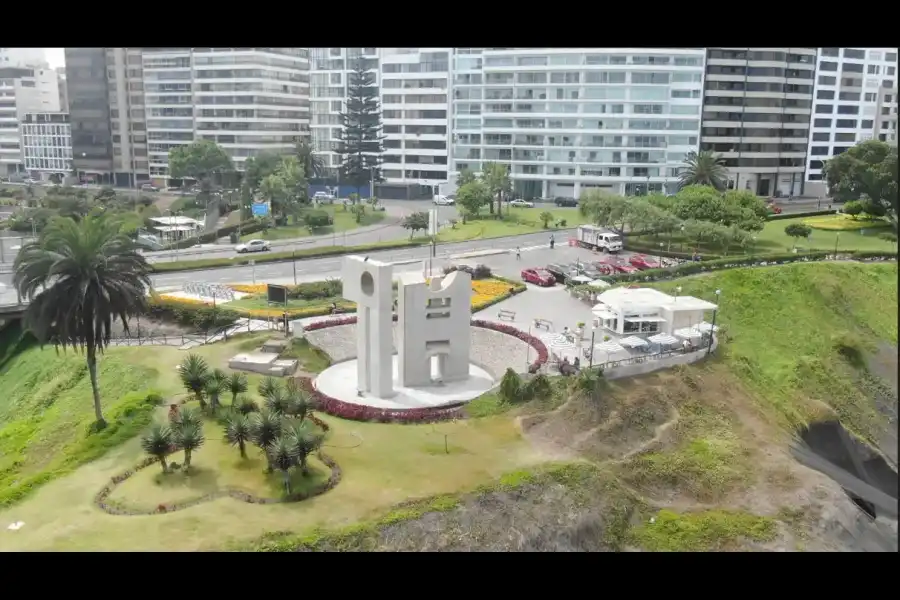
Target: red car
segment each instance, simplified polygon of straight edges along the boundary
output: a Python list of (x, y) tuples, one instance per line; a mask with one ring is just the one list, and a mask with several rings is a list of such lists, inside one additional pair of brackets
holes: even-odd
[(555, 285), (557, 279), (550, 272), (544, 269), (534, 268), (521, 270), (521, 276), (524, 281), (533, 284), (544, 287), (549, 287)]
[(595, 262), (591, 264), (597, 271), (603, 275), (608, 276), (614, 274), (616, 271), (614, 265), (604, 262)]
[(639, 270), (656, 269), (661, 268), (661, 264), (655, 259), (642, 255), (635, 255), (630, 257), (629, 261), (631, 265)]
[(611, 260), (607, 262), (599, 262), (595, 263), (595, 267), (602, 273), (611, 275), (620, 273), (629, 274), (638, 272), (637, 268), (623, 261), (615, 261)]

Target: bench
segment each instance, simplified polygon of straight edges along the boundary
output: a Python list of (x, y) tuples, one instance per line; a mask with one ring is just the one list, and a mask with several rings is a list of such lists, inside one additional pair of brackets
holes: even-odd
[(534, 321), (534, 326), (537, 330), (542, 328), (545, 329), (549, 332), (552, 326), (552, 322), (544, 319), (536, 318)]
[(513, 311), (501, 309), (498, 312), (498, 319), (507, 319), (511, 321), (514, 321), (516, 317), (516, 313)]

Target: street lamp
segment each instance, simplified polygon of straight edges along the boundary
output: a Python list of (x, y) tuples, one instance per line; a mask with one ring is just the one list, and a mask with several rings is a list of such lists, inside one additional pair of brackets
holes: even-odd
[(712, 321), (710, 331), (710, 337), (708, 346), (707, 351), (707, 357), (711, 353), (711, 349), (713, 340), (713, 337), (715, 333), (715, 326), (718, 309), (720, 295), (722, 290), (716, 288), (715, 292), (716, 299), (716, 309), (714, 309)]
[(836, 231), (835, 242), (834, 252), (835, 258), (836, 258), (838, 250), (838, 246), (840, 234), (839, 230), (837, 233)]

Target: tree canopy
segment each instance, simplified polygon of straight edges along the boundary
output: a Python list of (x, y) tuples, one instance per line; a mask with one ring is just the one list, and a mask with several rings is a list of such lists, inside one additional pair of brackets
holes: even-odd
[(678, 176), (682, 186), (701, 185), (710, 186), (720, 191), (724, 191), (727, 185), (728, 173), (724, 160), (721, 156), (709, 151), (689, 152), (685, 159), (684, 168)]
[(487, 204), (491, 203), (491, 192), (484, 182), (476, 179), (469, 182), (460, 187), (457, 191), (456, 198), (456, 203), (462, 210), (462, 216), (465, 218), (477, 216), (483, 207)]
[(898, 146), (875, 140), (869, 140), (858, 144), (826, 162), (823, 170), (830, 193), (839, 201), (866, 200), (880, 206), (885, 216), (896, 230), (898, 209)]
[(353, 70), (349, 75), (348, 97), (346, 103), (346, 110), (340, 114), (342, 127), (341, 136), (336, 153), (341, 156), (341, 173), (344, 180), (360, 190), (372, 180), (376, 182), (381, 181), (380, 167), (382, 154), (382, 123), (378, 89), (374, 72), (368, 70), (364, 61), (361, 59), (356, 62)]
[(230, 157), (219, 145), (209, 140), (198, 140), (189, 144), (176, 147), (170, 150), (168, 159), (170, 176), (174, 178), (190, 178), (200, 181), (206, 180), (216, 173), (232, 169), (233, 165)]

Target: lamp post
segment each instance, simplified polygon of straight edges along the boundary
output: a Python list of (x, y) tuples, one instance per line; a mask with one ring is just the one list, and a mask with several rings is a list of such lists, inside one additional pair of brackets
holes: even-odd
[(838, 250), (838, 245), (839, 243), (840, 231), (836, 232), (835, 241), (834, 253), (835, 257), (836, 258)]
[(591, 340), (589, 352), (589, 368), (592, 368), (593, 364), (593, 357), (594, 347), (595, 341), (596, 327), (592, 325)]
[(716, 289), (715, 292), (716, 300), (716, 304), (717, 308), (714, 310), (712, 322), (710, 330), (710, 337), (708, 346), (707, 351), (707, 357), (711, 353), (711, 349), (713, 341), (713, 337), (715, 332), (715, 326), (718, 309), (719, 298), (721, 293), (721, 289)]
[(680, 252), (683, 252), (683, 246), (685, 231), (685, 226), (681, 224), (680, 229), (680, 233), (681, 231), (680, 238)]

